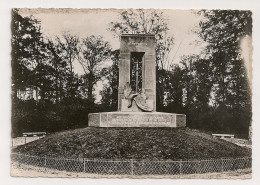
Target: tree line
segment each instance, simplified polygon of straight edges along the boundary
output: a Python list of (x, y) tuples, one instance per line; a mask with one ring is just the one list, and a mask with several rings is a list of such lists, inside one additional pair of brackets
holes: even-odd
[[(11, 63), (12, 67), (12, 103), (13, 107), (12, 116), (13, 129), (15, 133), (20, 133), (24, 130), (33, 129), (44, 129), (48, 131), (54, 131), (58, 129), (66, 129), (83, 125), (87, 125), (87, 116), (89, 112), (98, 111), (100, 106), (95, 105), (94, 87), (97, 81), (103, 80), (108, 72), (107, 68), (102, 68), (102, 64), (114, 54), (109, 43), (103, 40), (102, 36), (96, 36), (92, 35), (81, 39), (76, 35), (66, 32), (61, 35), (50, 38), (43, 35), (40, 21), (32, 17), (24, 17), (19, 14), (19, 10), (14, 9), (12, 13), (12, 59)], [(36, 93), (34, 99), (29, 98), (29, 100), (20, 96), (30, 89)], [(81, 67), (83, 74), (79, 75), (75, 70), (75, 62)]]
[[(187, 114), (187, 127), (194, 128), (215, 132), (226, 132), (239, 134), (247, 137), (249, 126), (251, 122), (251, 92), (245, 67), (241, 54), (240, 42), (242, 37), (247, 35), (252, 36), (252, 20), (250, 11), (203, 10), (195, 13), (204, 17), (200, 22), (197, 33), (207, 44), (206, 49), (198, 55), (183, 56), (179, 64), (173, 65), (169, 58), (170, 52), (174, 46), (174, 37), (169, 34), (167, 18), (160, 10), (125, 10), (120, 13), (117, 21), (111, 22), (108, 29), (116, 37), (123, 33), (131, 33), (140, 34), (153, 33), (156, 37), (156, 63), (157, 111)], [(51, 132), (66, 129), (87, 126), (87, 114), (91, 112), (104, 111), (113, 111), (117, 109), (118, 65), (120, 54), (119, 50), (112, 50), (108, 42), (105, 42), (101, 36), (90, 36), (86, 38), (80, 38), (69, 33), (65, 33), (52, 39), (43, 35), (40, 22), (32, 17), (22, 17), (17, 9), (12, 12), (12, 98), (13, 102), (12, 123), (14, 134), (26, 129), (44, 129)], [(39, 100), (24, 101), (19, 98), (19, 91), (31, 85), (37, 91)], [(106, 79), (108, 82), (100, 93), (102, 97), (99, 105), (94, 103), (95, 98), (93, 93), (95, 85), (98, 81)], [(74, 72), (74, 62), (79, 63), (85, 73), (81, 75)], [(103, 69), (102, 63), (109, 59), (113, 65)]]

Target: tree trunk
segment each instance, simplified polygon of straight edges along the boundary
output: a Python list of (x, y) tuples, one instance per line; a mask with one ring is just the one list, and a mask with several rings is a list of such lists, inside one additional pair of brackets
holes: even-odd
[(90, 81), (90, 83), (88, 87), (88, 98), (91, 103), (94, 103), (93, 95), (92, 90), (93, 92), (93, 88), (92, 81)]
[(73, 81), (73, 71), (72, 62), (70, 58), (70, 80), (69, 84), (70, 82), (69, 87), (70, 85), (69, 89), (70, 93), (70, 97), (73, 97), (73, 91), (72, 87)]
[(94, 85), (93, 80), (94, 82), (93, 78), (93, 74), (90, 74), (88, 80), (88, 91), (87, 95), (88, 93), (88, 98), (91, 103), (94, 103), (93, 92), (93, 87)]

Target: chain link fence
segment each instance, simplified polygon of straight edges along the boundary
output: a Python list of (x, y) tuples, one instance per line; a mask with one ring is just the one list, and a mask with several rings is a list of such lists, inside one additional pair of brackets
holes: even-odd
[(196, 174), (200, 174), (207, 173), (233, 171), (241, 169), (247, 169), (251, 168), (252, 164), (252, 157), (238, 158), (230, 158), (199, 160), (180, 160), (176, 161), (168, 160), (162, 160), (158, 161), (154, 160), (116, 160), (94, 159), (88, 159), (82, 158), (76, 159), (44, 157), (32, 156), (21, 154), (11, 154), (11, 158), (12, 162), (16, 162), (19, 164), (31, 165), (35, 167), (39, 167), (39, 170), (45, 171), (49, 169), (53, 169), (62, 171), (75, 172), (82, 172), (90, 174), (111, 175), (131, 175), (129, 176), (138, 175), (173, 175)]

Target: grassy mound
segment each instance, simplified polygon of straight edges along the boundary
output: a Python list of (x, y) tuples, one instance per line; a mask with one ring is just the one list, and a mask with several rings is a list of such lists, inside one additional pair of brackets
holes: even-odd
[(229, 142), (220, 139), (214, 138), (210, 135), (195, 130), (175, 128), (97, 128), (90, 127), (81, 129), (70, 130), (49, 135), (44, 138), (38, 140), (16, 148), (15, 147), (14, 152), (25, 153), (31, 155), (45, 155), (55, 157), (64, 157), (68, 158), (75, 157), (113, 159), (170, 159), (174, 160), (181, 159), (199, 159), (210, 158), (233, 157), (238, 157), (251, 156), (251, 150), (249, 149), (243, 148)]

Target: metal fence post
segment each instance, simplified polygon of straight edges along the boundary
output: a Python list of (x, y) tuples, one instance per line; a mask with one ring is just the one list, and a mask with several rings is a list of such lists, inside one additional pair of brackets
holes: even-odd
[(47, 159), (45, 154), (44, 161), (44, 166), (46, 172), (47, 169)]
[(20, 168), (21, 164), (21, 157), (20, 156), (22, 155), (18, 154), (18, 165)]
[(201, 174), (201, 160), (198, 160), (197, 163), (198, 164), (196, 170), (197, 174)]
[(85, 174), (86, 170), (85, 158), (83, 158), (83, 171)]
[(181, 176), (183, 172), (182, 171), (182, 160), (179, 161), (180, 174)]
[(223, 159), (222, 157), (221, 159), (221, 172), (223, 173), (224, 172)]
[(134, 175), (134, 170), (133, 159), (130, 159), (131, 173), (131, 175)]

